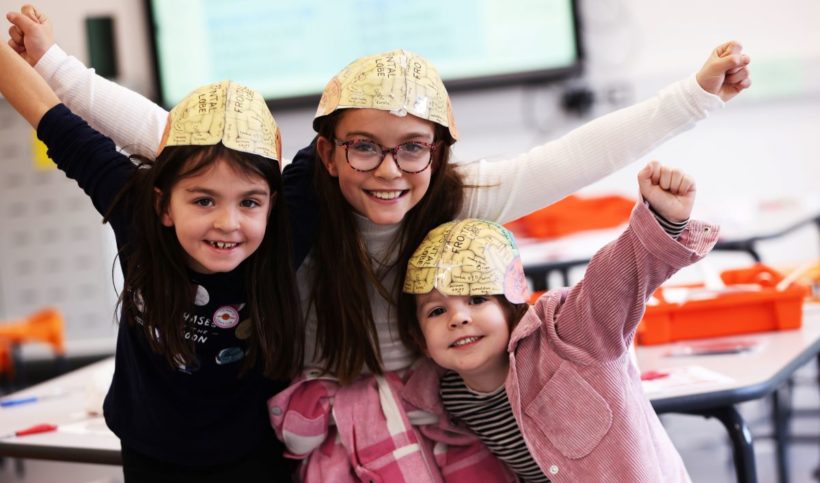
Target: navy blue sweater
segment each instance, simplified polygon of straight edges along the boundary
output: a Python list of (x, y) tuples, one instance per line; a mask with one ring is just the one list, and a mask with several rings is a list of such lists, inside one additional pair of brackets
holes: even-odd
[[(181, 323), (185, 325), (186, 336), (196, 340), (197, 362), (186, 367), (171, 367), (165, 358), (151, 350), (140, 327), (133, 327), (123, 321), (120, 325), (117, 340), (115, 373), (104, 404), (104, 414), (108, 426), (128, 446), (150, 457), (185, 466), (200, 467), (237, 461), (261, 445), (275, 439), (266, 410), (266, 400), (287, 385), (288, 381), (273, 381), (263, 376), (259, 365), (240, 378), (239, 373), (242, 355), (246, 347), (240, 327), (248, 317), (241, 265), (232, 272), (207, 275), (190, 272), (191, 282), (197, 286), (197, 298), (191, 311)], [(127, 157), (117, 152), (113, 142), (93, 129), (61, 104), (46, 113), (38, 127), (38, 136), (48, 145), (48, 154), (68, 177), (76, 180), (101, 214), (107, 213), (114, 199), (136, 170), (135, 166)], [(285, 173), (291, 180), (285, 193), (286, 200), (296, 199), (292, 216), (293, 226), (298, 229), (294, 243), (297, 266), (310, 249), (315, 225), (315, 212), (310, 184), (312, 164), (300, 170), (301, 163)], [(120, 204), (110, 218), (119, 251), (127, 247), (132, 235), (130, 212)], [(127, 252), (119, 258), (123, 271), (127, 270)], [(276, 451), (281, 453), (283, 447), (276, 441)], [(283, 479), (288, 468), (282, 466)]]

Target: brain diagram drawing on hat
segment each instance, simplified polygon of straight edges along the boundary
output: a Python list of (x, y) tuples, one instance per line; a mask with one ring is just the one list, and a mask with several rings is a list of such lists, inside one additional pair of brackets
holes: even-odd
[(167, 146), (203, 146), (214, 145), (220, 142), (229, 148), (242, 152), (259, 155), (279, 162), (281, 158), (281, 133), (261, 94), (255, 90), (231, 81), (222, 81), (200, 87), (191, 92), (170, 111), (166, 129), (159, 147), (159, 153)]
[(445, 87), (436, 69), (428, 60), (414, 53), (401, 49), (388, 52), (362, 57), (347, 66), (328, 83), (323, 92), (314, 120), (314, 129), (318, 128), (317, 121), (337, 110), (355, 108), (368, 108), (388, 111), (400, 117), (410, 114), (448, 128), (451, 143), (459, 138), (452, 112), (451, 102)]
[(512, 235), (506, 228), (494, 222), (475, 219), (467, 219), (445, 223), (430, 231), (409, 260), (403, 290), (410, 294), (424, 294), (436, 289), (443, 294), (451, 296), (482, 295), (504, 295), (511, 303), (525, 303), (528, 298), (528, 288), (518, 250)]

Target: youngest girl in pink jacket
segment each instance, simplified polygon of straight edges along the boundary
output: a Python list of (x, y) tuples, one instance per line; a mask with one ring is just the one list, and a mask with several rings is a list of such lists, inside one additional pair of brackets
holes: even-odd
[(463, 220), (442, 225), (430, 232), (409, 262), (400, 309), (402, 337), (429, 356), (407, 381), (403, 396), (411, 405), (424, 409), (441, 408), (475, 432), (481, 440), (523, 480), (534, 482), (690, 482), (686, 469), (643, 392), (638, 371), (629, 358), (629, 348), (648, 299), (655, 289), (676, 271), (702, 258), (717, 241), (718, 227), (689, 219), (694, 198), (694, 182), (682, 172), (651, 163), (637, 175), (643, 201), (638, 203), (623, 234), (592, 257), (583, 280), (572, 288), (547, 292), (531, 307), (526, 306), (527, 288), (517, 249), (510, 233), (498, 224), (479, 220)]

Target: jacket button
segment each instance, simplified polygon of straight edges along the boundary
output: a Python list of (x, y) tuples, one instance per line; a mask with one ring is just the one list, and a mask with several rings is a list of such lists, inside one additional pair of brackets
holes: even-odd
[(559, 469), (557, 465), (551, 465), (549, 469), (550, 473), (553, 475), (557, 474), (559, 471)]
[(273, 415), (277, 416), (282, 414), (282, 410), (280, 407), (276, 406), (274, 407), (272, 407), (271, 410), (270, 410)]

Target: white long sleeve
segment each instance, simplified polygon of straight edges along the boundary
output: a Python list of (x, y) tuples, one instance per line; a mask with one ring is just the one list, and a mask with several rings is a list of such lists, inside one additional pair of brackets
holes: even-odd
[(92, 127), (113, 139), (116, 144), (132, 154), (138, 154), (151, 158), (155, 157), (168, 117), (168, 112), (143, 96), (97, 75), (93, 69), (87, 69), (77, 58), (67, 55), (56, 43), (43, 56), (34, 67), (48, 83), (63, 103), (89, 123)]
[[(656, 97), (606, 115), (585, 124), (559, 139), (547, 143), (511, 159), (492, 162), (483, 160), (458, 166), (467, 184), (482, 187), (467, 190), (461, 217), (484, 218), (504, 223), (541, 208), (633, 162), (666, 140), (693, 126), (711, 111), (724, 105), (719, 97), (703, 91), (693, 75), (664, 89)], [(35, 67), (69, 108), (129, 152), (152, 157), (156, 154), (167, 120), (167, 112), (159, 106), (138, 94), (96, 75), (93, 69), (88, 69), (77, 59), (68, 55), (56, 44), (48, 50)]]
[(481, 218), (505, 223), (548, 205), (579, 189), (596, 181), (636, 160), (673, 136), (692, 127), (711, 111), (724, 105), (720, 98), (703, 90), (693, 75), (663, 89), (658, 95), (648, 100), (611, 113), (589, 122), (558, 139), (534, 148), (528, 152), (510, 159), (491, 162), (483, 160), (458, 166), (467, 184), (481, 187), (466, 190), (465, 201), (460, 217)]

